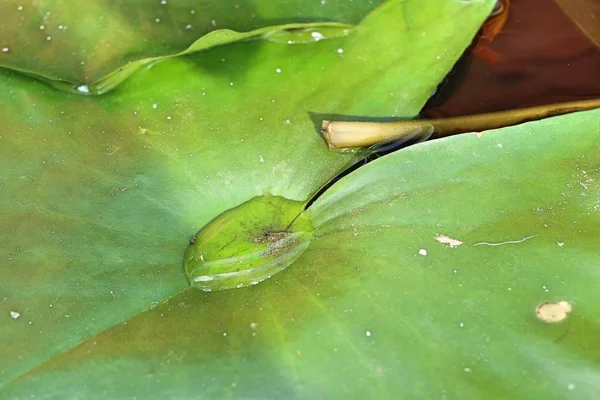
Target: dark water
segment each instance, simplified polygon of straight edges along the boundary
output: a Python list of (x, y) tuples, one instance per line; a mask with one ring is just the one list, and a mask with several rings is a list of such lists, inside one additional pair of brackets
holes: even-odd
[[(591, 41), (553, 0), (512, 0), (509, 5), (507, 22), (488, 47), (496, 57), (480, 58), (473, 56), (473, 47), (468, 50), (423, 110), (423, 115), (430, 118), (473, 114), (600, 97), (600, 48)], [(586, 7), (580, 10), (596, 20), (600, 28), (600, 0), (577, 0)]]

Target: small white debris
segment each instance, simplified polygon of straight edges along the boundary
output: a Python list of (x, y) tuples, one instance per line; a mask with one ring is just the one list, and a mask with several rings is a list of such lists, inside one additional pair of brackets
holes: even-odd
[(8, 53), (10, 51), (9, 47), (6, 47), (6, 46), (2, 48), (2, 52), (4, 53)]
[(21, 314), (19, 312), (15, 311), (10, 310), (12, 311), (10, 311), (10, 315), (14, 320), (15, 318), (15, 320), (19, 318)]
[(216, 26), (217, 24), (216, 20), (211, 20), (211, 24), (212, 26)]
[(467, 367), (468, 368), (464, 368), (464, 372), (469, 373), (473, 372), (472, 371), (471, 369)]
[(462, 328), (466, 325), (462, 322), (460, 322), (459, 325), (460, 328)]
[(559, 247), (563, 247), (564, 246), (564, 242), (556, 241), (558, 242), (556, 242)]
[(227, 336), (227, 332), (223, 332), (223, 335), (224, 337)]
[(486, 242), (479, 242), (472, 245), (474, 246), (484, 245), (491, 246), (499, 246), (509, 244), (518, 244), (535, 237), (539, 235), (538, 234), (534, 234), (523, 238), (518, 240), (512, 240), (501, 242), (494, 243)]
[(153, 105), (152, 103), (152, 108), (155, 109), (157, 109), (158, 106), (155, 102)]
[(311, 33), (311, 37), (316, 41), (317, 41), (321, 40), (325, 38), (324, 35), (317, 31), (315, 31)]
[(337, 51), (338, 54), (343, 54), (344, 52), (345, 51), (341, 48), (338, 48)]
[(370, 337), (371, 335), (371, 333), (368, 329), (365, 333), (367, 337)]
[(86, 85), (81, 85), (76, 88), (78, 92), (85, 94), (89, 94), (89, 87)]
[(451, 238), (447, 236), (443, 235), (437, 235), (434, 239), (441, 243), (449, 245), (450, 248), (454, 248), (463, 244), (463, 242), (459, 240)]
[(264, 163), (264, 159), (261, 154), (260, 156), (259, 154), (259, 161), (263, 163)]
[(275, 72), (276, 70), (276, 73), (281, 73), (282, 70), (280, 68), (276, 68)]
[(575, 389), (575, 384), (571, 383), (570, 382), (567, 386), (567, 389), (571, 391)]
[(160, 22), (160, 18), (155, 18), (155, 22), (158, 23)]
[(192, 25), (191, 24), (187, 24), (185, 27), (185, 29), (189, 30), (192, 29)]
[(425, 256), (427, 255), (427, 250), (425, 249), (420, 249), (419, 252), (420, 255)]
[(555, 323), (560, 322), (567, 318), (568, 314), (572, 311), (572, 306), (569, 302), (565, 301), (561, 301), (557, 302), (546, 302), (539, 304), (536, 308), (536, 314), (539, 319), (544, 322), (549, 323)]

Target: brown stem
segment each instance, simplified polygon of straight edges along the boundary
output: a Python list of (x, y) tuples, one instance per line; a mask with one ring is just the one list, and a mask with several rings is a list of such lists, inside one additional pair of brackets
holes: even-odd
[(383, 142), (402, 139), (416, 134), (432, 132), (432, 138), (438, 138), (466, 132), (481, 131), (519, 124), (525, 122), (578, 111), (600, 108), (600, 99), (587, 100), (547, 105), (521, 109), (457, 117), (423, 120), (386, 122), (322, 121), (322, 133), (330, 149), (365, 147)]

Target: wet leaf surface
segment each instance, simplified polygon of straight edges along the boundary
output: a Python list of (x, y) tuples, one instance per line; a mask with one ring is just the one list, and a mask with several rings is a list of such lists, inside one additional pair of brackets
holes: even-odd
[[(353, 153), (328, 152), (311, 116), (326, 114), (413, 117), (459, 56), (492, 6), (491, 2), (437, 1), (424, 6), (418, 1), (390, 1), (367, 16), (352, 35), (299, 46), (265, 40), (234, 44), (161, 62), (138, 71), (106, 96), (84, 96), (60, 91), (7, 69), (1, 71), (0, 92), (4, 102), (0, 114), (3, 123), (0, 151), (0, 238), (4, 323), (0, 325), (0, 391), (5, 399), (44, 396), (57, 398), (142, 396), (141, 386), (148, 398), (206, 393), (206, 397), (220, 397), (235, 389), (229, 381), (244, 365), (251, 366), (255, 386), (245, 388), (258, 396), (307, 395), (337, 380), (336, 375), (318, 377), (324, 385), (308, 385), (313, 373), (297, 372), (307, 385), (305, 390), (288, 380), (288, 355), (272, 343), (296, 347), (292, 339), (316, 328), (299, 314), (289, 323), (298, 330), (290, 333), (279, 328), (288, 311), (306, 301), (308, 292), (320, 288), (317, 280), (276, 290), (280, 274), (255, 287), (260, 291), (235, 291), (210, 297), (189, 287), (181, 264), (191, 236), (219, 214), (264, 193), (303, 202), (356, 158)], [(212, 329), (229, 328), (232, 322), (249, 332), (232, 345), (213, 341)], [(74, 370), (60, 365), (84, 348), (85, 360), (95, 367)], [(316, 271), (326, 281), (331, 295), (347, 290), (327, 268)], [(70, 56), (47, 60), (42, 57), (35, 60), (41, 71), (53, 71), (51, 65), (73, 65)], [(253, 322), (265, 326), (260, 350), (251, 346)], [(165, 358), (162, 343), (183, 346), (174, 353), (180, 362)], [(123, 340), (102, 341), (101, 336), (122, 329)], [(169, 366), (170, 381), (160, 377), (159, 365)], [(188, 314), (163, 313), (173, 303)], [(113, 58), (104, 54), (99, 58), (109, 63), (122, 60), (123, 52)], [(168, 316), (174, 320), (147, 320), (147, 314)], [(86, 347), (99, 345), (100, 354), (93, 357)], [(299, 262), (290, 268), (297, 273), (309, 265)], [(202, 378), (188, 364), (205, 369)], [(227, 331), (218, 331), (216, 338), (227, 338)], [(320, 354), (306, 360), (317, 365)], [(264, 306), (252, 307), (263, 295)], [(336, 308), (322, 311), (337, 316)], [(231, 300), (237, 309), (226, 311)], [(269, 311), (257, 320), (262, 307)], [(84, 43), (70, 45), (86, 48)]]
[(381, 1), (357, 2), (349, 8), (344, 1), (310, 2), (299, 0), (288, 0), (275, 2), (260, 0), (243, 1), (149, 0), (136, 1), (122, 0), (113, 1), (93, 0), (83, 3), (77, 0), (51, 0), (47, 1), (25, 0), (9, 0), (0, 3), (0, 13), (3, 22), (0, 26), (0, 47), (8, 50), (0, 52), (0, 66), (27, 72), (53, 80), (91, 85), (129, 63), (143, 59), (176, 54), (183, 51), (204, 35), (223, 29), (241, 32), (246, 32), (270, 26), (292, 23), (340, 22), (348, 24), (358, 23), (364, 15), (375, 8)]

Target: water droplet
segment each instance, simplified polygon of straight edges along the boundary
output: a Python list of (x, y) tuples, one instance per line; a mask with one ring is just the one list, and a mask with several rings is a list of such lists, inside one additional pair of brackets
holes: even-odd
[(13, 319), (17, 319), (19, 318), (21, 314), (19, 312), (15, 311), (10, 310), (12, 311), (10, 311), (10, 315)]
[(84, 94), (89, 94), (89, 88), (88, 86), (84, 84), (85, 85), (81, 85), (76, 88), (77, 91)]
[(234, 82), (230, 82), (230, 86), (233, 86), (234, 84)]
[(317, 41), (321, 40), (325, 38), (323, 34), (317, 31), (315, 31), (311, 33), (311, 37), (316, 41)]
[(155, 22), (158, 23), (160, 22), (160, 18), (155, 18)]
[(190, 12), (190, 14), (194, 14), (197, 12), (193, 9), (191, 9)]

